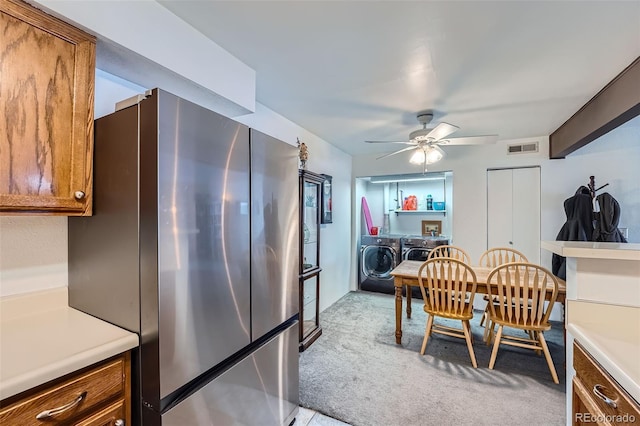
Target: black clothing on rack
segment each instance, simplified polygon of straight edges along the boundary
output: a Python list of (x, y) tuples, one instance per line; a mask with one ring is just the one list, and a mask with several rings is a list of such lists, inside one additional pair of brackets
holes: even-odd
[[(588, 188), (581, 185), (573, 196), (564, 201), (564, 207), (567, 220), (558, 233), (556, 239), (558, 241), (591, 241), (594, 232), (593, 219), (594, 219), (592, 201)], [(562, 279), (566, 279), (566, 258), (553, 253), (552, 260), (552, 273)]]
[(593, 234), (593, 241), (604, 242), (619, 242), (626, 243), (627, 241), (618, 228), (618, 225), (620, 217), (620, 206), (616, 199), (608, 193), (602, 193), (596, 197), (600, 209), (599, 213), (596, 213), (596, 222)]
[[(619, 242), (626, 243), (627, 241), (618, 228), (620, 216), (620, 206), (616, 199), (608, 193), (602, 193), (596, 197), (595, 192), (608, 184), (596, 189), (593, 175), (589, 187), (580, 186), (574, 195), (564, 201), (564, 207), (567, 220), (556, 237), (556, 241), (585, 241), (608, 242)], [(566, 258), (553, 253), (552, 260), (552, 273), (562, 279), (566, 279)], [(593, 207), (594, 196), (599, 206), (599, 212), (594, 212)]]

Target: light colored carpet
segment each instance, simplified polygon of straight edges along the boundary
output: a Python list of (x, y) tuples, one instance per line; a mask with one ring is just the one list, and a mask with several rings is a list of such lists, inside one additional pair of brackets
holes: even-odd
[[(467, 425), (565, 425), (565, 373), (562, 323), (557, 323), (545, 335), (561, 383), (554, 385), (544, 357), (536, 355), (534, 351), (501, 345), (493, 371), (488, 369), (491, 350), (482, 340), (483, 327), (479, 326), (480, 312), (471, 322), (478, 369), (472, 367), (465, 341), (441, 335), (430, 336), (425, 356), (419, 354), (426, 322), (421, 300), (414, 300), (412, 318), (408, 319), (403, 311), (403, 345), (395, 344), (394, 295), (352, 291), (322, 313), (320, 319), (323, 331), (319, 339), (300, 355), (300, 405), (354, 425), (362, 426)], [(459, 327), (460, 321), (450, 323)], [(522, 331), (512, 330), (515, 335)]]

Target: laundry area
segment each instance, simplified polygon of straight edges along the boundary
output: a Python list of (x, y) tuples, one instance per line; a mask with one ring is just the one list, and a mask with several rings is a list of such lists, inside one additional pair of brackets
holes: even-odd
[[(432, 248), (452, 243), (453, 179), (452, 171), (432, 173), (365, 177), (356, 179), (356, 187), (361, 200), (361, 212), (358, 263), (358, 289), (389, 294), (394, 294), (393, 278), (389, 273), (404, 260), (425, 260)], [(413, 288), (414, 296), (420, 297), (419, 288)]]

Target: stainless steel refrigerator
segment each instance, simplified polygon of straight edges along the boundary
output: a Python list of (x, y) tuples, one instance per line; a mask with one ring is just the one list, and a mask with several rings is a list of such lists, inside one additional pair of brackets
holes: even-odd
[(140, 345), (133, 357), (133, 423), (148, 425), (288, 425), (298, 413), (298, 226), (297, 148), (157, 88), (137, 103), (95, 121), (93, 217), (69, 218), (69, 305), (140, 335)]

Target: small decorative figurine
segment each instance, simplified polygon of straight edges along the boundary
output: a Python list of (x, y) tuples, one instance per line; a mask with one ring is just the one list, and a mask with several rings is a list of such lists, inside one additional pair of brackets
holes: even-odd
[(308, 159), (308, 150), (306, 145), (304, 142), (300, 142), (298, 138), (297, 140), (297, 145), (299, 149), (300, 168), (304, 170), (305, 168), (306, 170), (306, 163)]

